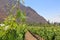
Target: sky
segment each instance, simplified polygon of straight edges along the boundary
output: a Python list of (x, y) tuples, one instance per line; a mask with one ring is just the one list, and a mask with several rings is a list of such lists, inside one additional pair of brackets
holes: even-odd
[(60, 22), (60, 0), (25, 0), (25, 5), (30, 7), (35, 10), (38, 14), (44, 17), (45, 19), (50, 21), (51, 22)]

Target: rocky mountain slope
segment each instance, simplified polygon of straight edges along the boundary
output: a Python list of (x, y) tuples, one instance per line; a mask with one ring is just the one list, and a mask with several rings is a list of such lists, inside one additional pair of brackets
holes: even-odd
[[(38, 15), (39, 14), (30, 7), (27, 7), (23, 5), (20, 3), (20, 7), (22, 11), (26, 13), (26, 22), (31, 23), (47, 23), (47, 22), (42, 16)], [(8, 13), (9, 9), (11, 9), (12, 5), (15, 5), (17, 1), (15, 0), (0, 0), (0, 21), (4, 20), (4, 18), (6, 18), (8, 14), (7, 11)], [(16, 7), (13, 12), (13, 14), (15, 14), (16, 8), (18, 7)]]

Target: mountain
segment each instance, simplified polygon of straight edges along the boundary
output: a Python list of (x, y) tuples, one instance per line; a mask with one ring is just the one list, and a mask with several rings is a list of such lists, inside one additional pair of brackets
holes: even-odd
[[(47, 23), (47, 22), (44, 17), (40, 16), (37, 12), (30, 7), (26, 6), (24, 6), (24, 5), (20, 3), (20, 7), (21, 11), (22, 11), (26, 13), (26, 22), (31, 23)], [(9, 8), (10, 10), (13, 4), (14, 5), (15, 5), (17, 1), (15, 0), (0, 0), (0, 21), (4, 20), (4, 17), (5, 19), (8, 15)], [(12, 11), (15, 16), (17, 5), (16, 8), (15, 7), (14, 11)]]

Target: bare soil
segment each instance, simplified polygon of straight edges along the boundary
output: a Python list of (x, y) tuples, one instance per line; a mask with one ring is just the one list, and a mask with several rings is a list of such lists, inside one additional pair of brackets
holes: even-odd
[(28, 30), (25, 35), (25, 40), (45, 40), (43, 38), (38, 35), (30, 33)]

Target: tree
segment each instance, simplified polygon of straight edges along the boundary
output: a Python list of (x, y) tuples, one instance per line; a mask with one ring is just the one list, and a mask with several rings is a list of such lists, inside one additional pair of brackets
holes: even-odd
[[(15, 5), (12, 6), (8, 11), (9, 17), (11, 16), (11, 18), (8, 18), (12, 20), (13, 17), (16, 20), (16, 19), (19, 19), (19, 21), (24, 22), (25, 21), (25, 13), (20, 10), (20, 3), (22, 1), (22, 3), (24, 3), (24, 1), (23, 0), (14, 0), (17, 1)], [(17, 11), (16, 11), (16, 15), (15, 16), (14, 15), (12, 15), (12, 12), (16, 8), (16, 6), (18, 6), (18, 9), (16, 9)], [(7, 8), (9, 8), (10, 5), (7, 5), (8, 7)], [(12, 16), (11, 15), (12, 15)], [(14, 17), (15, 17), (15, 18)]]
[(18, 8), (20, 8), (20, 2), (22, 1), (23, 4), (24, 2), (24, 0), (17, 0)]

